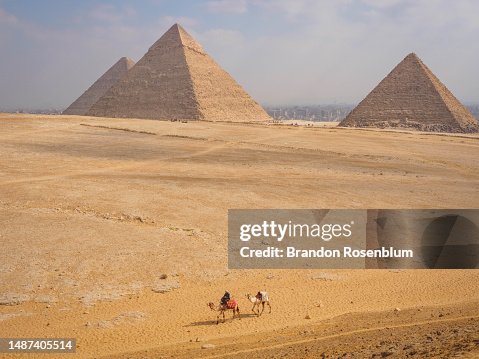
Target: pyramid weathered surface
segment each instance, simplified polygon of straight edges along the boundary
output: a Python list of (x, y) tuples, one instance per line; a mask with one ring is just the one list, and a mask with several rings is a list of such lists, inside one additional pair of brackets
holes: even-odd
[(352, 127), (400, 128), (407, 128), (423, 131), (446, 132), (477, 132), (479, 128), (476, 119), (454, 96), (446, 87), (415, 54), (411, 53), (389, 73), (347, 117), (341, 122), (339, 126)]
[(113, 86), (101, 98), (90, 110), (88, 114), (93, 116), (156, 119), (162, 120), (175, 119), (183, 119), (221, 121), (246, 121), (269, 120), (270, 118), (261, 106), (253, 100), (231, 76), (219, 66), (181, 26), (175, 24), (157, 41), (152, 45), (148, 51), (127, 74), (123, 79)]
[(72, 115), (85, 115), (96, 102), (117, 82), (124, 77), (127, 73), (134, 65), (134, 61), (126, 57), (123, 57), (119, 60), (96, 81), (77, 99), (65, 110), (64, 109), (63, 114)]

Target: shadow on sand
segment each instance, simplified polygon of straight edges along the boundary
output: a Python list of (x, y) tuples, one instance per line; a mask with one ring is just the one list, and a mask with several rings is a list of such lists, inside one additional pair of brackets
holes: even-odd
[[(200, 321), (193, 322), (184, 326), (187, 327), (202, 326), (217, 325), (216, 320), (215, 318), (214, 320)], [(246, 313), (248, 314), (241, 314), (241, 320), (249, 318), (254, 318), (258, 317), (256, 315), (251, 313), (252, 314)], [(232, 321), (233, 319), (231, 318), (226, 318), (226, 320), (225, 324)], [(221, 317), (220, 320), (219, 324), (223, 324), (222, 319)], [(238, 320), (238, 318), (233, 318), (235, 319), (233, 320)]]

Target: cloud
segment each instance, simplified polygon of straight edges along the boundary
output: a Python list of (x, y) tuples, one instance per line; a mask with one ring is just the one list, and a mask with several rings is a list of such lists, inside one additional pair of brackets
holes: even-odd
[(90, 20), (109, 23), (115, 23), (132, 19), (136, 15), (136, 11), (130, 7), (118, 8), (110, 4), (101, 4), (94, 7), (88, 12), (87, 16)]
[(272, 12), (284, 15), (287, 19), (292, 20), (305, 21), (305, 19), (317, 21), (328, 17), (325, 15), (332, 15), (336, 17), (338, 10), (346, 6), (351, 4), (351, 0), (249, 0), (251, 3), (267, 12)]
[(18, 23), (18, 19), (13, 15), (4, 10), (5, 9), (0, 8), (0, 24), (12, 25)]
[(164, 16), (160, 17), (159, 22), (162, 26), (168, 27), (168, 28), (174, 24), (177, 23), (184, 27), (189, 28), (193, 28), (197, 23), (196, 19), (190, 17), (184, 16)]
[(401, 4), (403, 4), (407, 1), (403, 0), (362, 0), (362, 4), (363, 3), (369, 6), (377, 8), (386, 8)]
[(207, 52), (213, 54), (216, 61), (221, 64), (226, 65), (227, 70), (238, 70), (241, 66), (242, 62), (241, 60), (245, 55), (249, 53), (249, 45), (245, 37), (240, 31), (218, 28), (210, 29), (203, 32), (194, 34)]
[(248, 8), (248, 4), (246, 0), (212, 0), (207, 2), (206, 6), (209, 12), (214, 13), (225, 13), (242, 14), (247, 12)]
[(221, 44), (222, 48), (225, 48), (226, 45), (230, 43), (236, 44), (239, 42), (244, 42), (245, 40), (244, 35), (239, 31), (226, 29), (216, 28), (214, 29), (209, 29), (202, 33), (201, 38), (207, 41), (216, 43)]
[(84, 12), (80, 21), (61, 29), (20, 18), (8, 29), (0, 22), (0, 44), (9, 51), (2, 52), (2, 66), (0, 70), (0, 108), (9, 110), (19, 108), (35, 109), (52, 107), (62, 107), (70, 103), (87, 88), (105, 71), (122, 56), (127, 56), (136, 60), (143, 55), (151, 44), (168, 29), (160, 21), (142, 26), (130, 24), (119, 19), (125, 19), (132, 13), (125, 9), (116, 9), (122, 16), (103, 17), (105, 9), (94, 8), (94, 12)]
[(452, 2), (445, 0), (386, 1), (370, 0), (249, 0), (248, 6), (257, 8), (251, 12), (269, 16), (267, 26), (248, 36), (229, 33), (225, 30), (200, 34), (204, 47), (260, 102), (268, 104), (312, 104), (332, 102), (358, 102), (400, 61), (410, 52), (417, 52), (430, 67), (459, 98), (471, 101), (479, 90), (479, 85), (471, 79), (470, 73), (476, 70), (475, 60), (479, 54), (479, 46), (475, 40), (479, 23), (474, 18), (479, 11), (479, 2), (464, 0)]

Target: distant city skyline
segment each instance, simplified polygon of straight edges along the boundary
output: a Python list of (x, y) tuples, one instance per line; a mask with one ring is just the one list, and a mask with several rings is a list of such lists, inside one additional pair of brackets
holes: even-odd
[(109, 1), (11, 0), (0, 0), (0, 46), (2, 57), (0, 69), (0, 110), (65, 108), (79, 96), (120, 57), (127, 56), (137, 61), (172, 24), (178, 22), (199, 41), (208, 53), (226, 70), (263, 106), (332, 104), (337, 103), (356, 104), (363, 98), (410, 52), (415, 52), (463, 103), (479, 103), (479, 84), (477, 72), (479, 25), (476, 16), (479, 12), (479, 2), (472, 0), (289, 0), (226, 0), (192, 1), (181, 0)]

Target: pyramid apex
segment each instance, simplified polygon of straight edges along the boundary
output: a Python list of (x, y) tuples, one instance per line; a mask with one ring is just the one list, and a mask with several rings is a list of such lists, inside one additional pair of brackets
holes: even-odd
[(180, 40), (182, 40), (181, 37), (181, 36), (183, 33), (189, 36), (190, 36), (182, 26), (178, 23), (174, 23), (165, 33), (166, 34), (170, 33), (175, 33), (178, 35)]
[(420, 60), (419, 56), (416, 53), (412, 52), (408, 54), (405, 58), (406, 61), (406, 59), (413, 60)]
[(128, 70), (135, 65), (135, 62), (133, 60), (129, 58), (124, 56), (125, 57), (121, 57), (114, 66), (122, 66), (126, 68)]
[(182, 29), (181, 25), (178, 23), (174, 23), (167, 31), (167, 32), (177, 30), (178, 32), (181, 28)]
[(122, 62), (130, 63), (134, 63), (134, 62), (131, 58), (124, 56), (125, 57), (121, 57), (119, 61)]
[(194, 39), (179, 23), (174, 23), (163, 35), (163, 36), (152, 45), (149, 50), (152, 50), (158, 48), (169, 49), (180, 46), (191, 49), (197, 52), (204, 53), (204, 51), (202, 48)]

